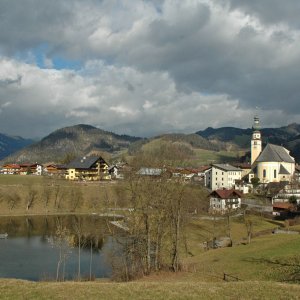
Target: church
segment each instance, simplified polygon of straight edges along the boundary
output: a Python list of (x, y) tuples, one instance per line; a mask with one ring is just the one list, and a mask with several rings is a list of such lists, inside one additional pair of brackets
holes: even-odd
[(288, 150), (284, 147), (272, 144), (267, 144), (263, 150), (262, 147), (262, 139), (260, 129), (260, 125), (259, 118), (255, 116), (254, 121), (253, 130), (251, 142), (251, 167), (253, 171), (255, 177), (258, 177), (261, 183), (277, 182), (284, 181), (291, 182), (295, 171), (295, 159), (290, 155)]

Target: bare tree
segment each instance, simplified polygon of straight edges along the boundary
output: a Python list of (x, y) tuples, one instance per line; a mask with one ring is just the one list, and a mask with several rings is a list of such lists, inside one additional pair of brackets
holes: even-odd
[(52, 246), (58, 248), (59, 252), (59, 256), (56, 269), (56, 281), (64, 281), (65, 279), (65, 266), (67, 258), (70, 254), (69, 247), (70, 232), (69, 231), (65, 226), (63, 226), (61, 218), (57, 218), (56, 221), (56, 228), (55, 235), (50, 240), (50, 244), (51, 242)]
[(37, 196), (37, 190), (36, 190), (31, 186), (29, 186), (28, 189), (28, 193), (26, 197), (27, 201), (26, 210), (28, 210), (33, 206)]
[(17, 207), (20, 202), (21, 202), (21, 198), (17, 190), (13, 190), (8, 193), (3, 194), (2, 196), (7, 203), (9, 207), (10, 210), (12, 210), (16, 207)]
[(73, 187), (71, 190), (69, 197), (70, 197), (70, 203), (71, 211), (73, 212), (77, 209), (81, 207), (83, 204), (83, 196), (82, 191), (80, 187)]
[(81, 278), (81, 256), (82, 238), (83, 234), (82, 221), (80, 218), (75, 217), (73, 220), (72, 224), (72, 228), (77, 238), (78, 244), (78, 265), (77, 280), (80, 280)]
[(47, 185), (44, 184), (43, 186), (42, 193), (42, 197), (44, 204), (44, 208), (47, 209), (49, 204), (49, 202), (51, 198), (52, 193), (51, 188)]

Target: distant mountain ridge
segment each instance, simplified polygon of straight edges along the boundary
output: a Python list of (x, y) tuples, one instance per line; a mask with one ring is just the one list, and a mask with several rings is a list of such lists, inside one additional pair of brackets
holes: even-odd
[(117, 134), (99, 129), (90, 125), (80, 124), (78, 125), (72, 126), (59, 129), (45, 137), (40, 141), (29, 146), (6, 158), (5, 161), (24, 162), (38, 162), (43, 163), (52, 161), (57, 162), (62, 160), (66, 155), (70, 153), (76, 156), (87, 155), (94, 152), (104, 151), (112, 153), (123, 150), (128, 148), (130, 144), (141, 139), (142, 138), (125, 135), (117, 135)]
[(25, 139), (21, 137), (17, 136), (11, 136), (4, 134), (0, 133), (0, 160), (9, 155), (33, 143), (33, 140), (29, 139)]
[[(125, 151), (132, 155), (143, 149), (144, 145), (155, 142), (181, 143), (193, 149), (201, 149), (215, 151), (234, 149), (241, 149), (250, 151), (250, 143), (252, 132), (250, 128), (244, 129), (232, 127), (227, 127), (215, 128), (209, 127), (204, 130), (189, 134), (165, 134), (150, 138), (135, 137), (127, 135), (120, 135), (97, 128), (90, 125), (80, 124), (59, 129), (53, 132), (36, 143), (20, 138), (14, 138), (20, 148), (26, 147), (5, 158), (5, 162), (59, 162), (68, 154), (72, 154), (78, 156), (104, 152), (115, 154)], [(300, 125), (295, 123), (278, 128), (261, 128), (263, 144), (270, 143), (284, 146), (291, 151), (291, 155), (295, 157), (297, 161), (300, 161)], [(13, 153), (15, 148), (8, 148), (3, 153), (2, 158), (7, 154)], [(0, 151), (1, 145), (5, 145), (5, 139), (1, 140), (2, 136), (0, 134)]]

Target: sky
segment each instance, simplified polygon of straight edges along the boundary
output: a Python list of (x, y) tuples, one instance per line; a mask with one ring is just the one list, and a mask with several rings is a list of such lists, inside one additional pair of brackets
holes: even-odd
[(87, 0), (0, 0), (0, 132), (30, 138), (42, 137), (57, 129), (78, 124), (87, 124), (120, 134), (148, 137), (166, 133), (191, 133), (210, 127), (216, 128), (226, 126), (248, 128), (252, 126), (254, 114), (258, 114), (261, 120), (262, 127), (277, 127), (300, 121), (300, 1), (296, 0)]

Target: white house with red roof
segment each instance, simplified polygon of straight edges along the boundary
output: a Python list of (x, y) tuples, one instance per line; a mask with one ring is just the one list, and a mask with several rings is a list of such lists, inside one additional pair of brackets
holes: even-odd
[(240, 191), (233, 189), (226, 190), (224, 189), (218, 189), (216, 190), (211, 192), (210, 196), (210, 205), (209, 210), (211, 213), (215, 213), (224, 214), (239, 209), (241, 206), (241, 202), (242, 194)]

